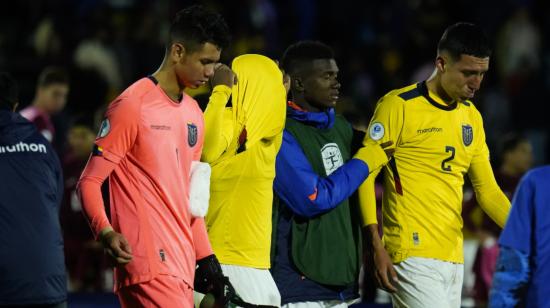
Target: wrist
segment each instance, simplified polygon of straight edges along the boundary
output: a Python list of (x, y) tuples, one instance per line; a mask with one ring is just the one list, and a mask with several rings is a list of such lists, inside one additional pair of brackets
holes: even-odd
[(378, 226), (378, 224), (371, 224), (367, 226), (366, 227), (367, 231), (371, 237), (372, 245), (375, 250), (384, 249), (385, 249), (382, 241), (379, 235)]
[(228, 86), (224, 84), (220, 84), (213, 87), (212, 94), (217, 93), (222, 94), (228, 99), (230, 96), (232, 91), (231, 87)]
[(98, 238), (101, 242), (102, 241), (105, 239), (106, 235), (112, 232), (114, 232), (114, 229), (110, 226), (109, 226), (100, 230), (100, 232), (98, 234)]

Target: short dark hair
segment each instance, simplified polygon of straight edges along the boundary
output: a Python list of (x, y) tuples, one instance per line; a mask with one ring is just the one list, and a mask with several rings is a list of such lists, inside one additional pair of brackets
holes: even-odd
[(48, 86), (52, 84), (69, 84), (69, 78), (68, 74), (66, 70), (60, 67), (51, 66), (43, 69), (38, 78), (38, 82), (37, 83), (39, 87), (43, 87)]
[(0, 109), (7, 109), (12, 111), (19, 100), (19, 95), (18, 86), (16, 80), (9, 73), (5, 72), (0, 72)]
[(490, 57), (491, 53), (491, 49), (489, 41), (482, 28), (472, 23), (460, 22), (448, 27), (443, 34), (438, 44), (438, 54), (446, 50), (454, 60), (459, 59), (462, 54), (482, 58)]
[(327, 45), (318, 41), (300, 41), (293, 44), (288, 47), (283, 54), (280, 62), (280, 66), (286, 73), (293, 74), (301, 65), (320, 59), (334, 59), (334, 51)]
[(223, 49), (229, 45), (230, 39), (229, 29), (225, 21), (221, 15), (206, 9), (200, 5), (193, 5), (182, 10), (177, 13), (170, 27), (170, 34), (167, 50), (169, 49), (171, 44), (175, 42), (182, 42), (188, 50), (193, 51), (200, 45), (207, 43), (211, 43)]

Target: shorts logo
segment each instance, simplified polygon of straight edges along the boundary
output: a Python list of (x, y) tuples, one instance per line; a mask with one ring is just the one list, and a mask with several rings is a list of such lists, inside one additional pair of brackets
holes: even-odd
[(106, 136), (110, 131), (110, 123), (108, 119), (104, 119), (101, 124), (98, 135), (98, 138), (101, 138)]
[(471, 145), (471, 144), (473, 140), (473, 129), (471, 125), (465, 124), (466, 125), (462, 125), (462, 137), (464, 145), (467, 146)]
[(188, 123), (187, 125), (188, 131), (188, 145), (192, 147), (196, 145), (198, 137), (198, 130), (196, 125), (192, 123)]
[(321, 150), (321, 154), (327, 177), (328, 176), (341, 166), (343, 165), (343, 159), (341, 153), (337, 144), (335, 143), (329, 143), (325, 145)]
[(377, 122), (374, 122), (370, 127), (369, 131), (369, 135), (372, 140), (377, 141), (383, 138), (385, 133), (385, 131), (384, 127), (381, 123)]

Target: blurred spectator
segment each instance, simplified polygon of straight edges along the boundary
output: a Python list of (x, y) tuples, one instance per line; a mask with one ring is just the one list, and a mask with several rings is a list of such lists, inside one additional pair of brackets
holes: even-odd
[[(473, 267), (473, 271), (475, 275), (474, 293), (473, 295), (477, 305), (486, 305), (498, 254), (498, 249), (497, 240), (500, 234), (501, 230), (485, 213), (481, 213), (481, 222), (478, 228), (472, 220), (472, 213), (477, 207), (476, 199), (473, 193), (471, 199), (464, 204), (463, 215), (465, 227), (471, 230), (477, 230), (480, 245), (477, 252)], [(498, 184), (507, 197), (511, 200), (515, 190), (522, 176), (532, 167), (533, 159), (532, 146), (528, 139), (516, 133), (510, 133), (502, 138), (499, 149), (497, 158), (499, 162), (499, 168), (495, 170), (495, 177)]]
[(69, 278), (69, 291), (91, 291), (100, 292), (112, 290), (112, 283), (106, 283), (112, 275), (110, 268), (106, 262), (101, 244), (94, 239), (83, 213), (80, 201), (76, 193), (76, 185), (81, 173), (84, 168), (89, 157), (90, 150), (94, 146), (95, 135), (91, 128), (85, 125), (77, 124), (69, 129), (68, 138), (68, 151), (64, 154), (63, 167), (65, 182), (64, 197), (60, 215), (64, 238), (66, 262)]
[(53, 142), (55, 133), (55, 128), (51, 120), (51, 116), (61, 111), (65, 106), (69, 89), (69, 78), (65, 70), (57, 67), (48, 67), (43, 70), (38, 79), (35, 96), (31, 105), (20, 111), (21, 115), (36, 125), (38, 130), (49, 142)]
[(537, 27), (533, 24), (529, 11), (526, 7), (521, 7), (513, 13), (503, 26), (497, 41), (497, 48), (495, 48), (495, 55), (498, 60), (497, 65), (497, 69), (500, 75), (504, 78), (508, 78), (520, 71), (526, 69), (530, 71), (538, 69), (540, 65), (540, 53), (541, 41), (540, 32)]
[(122, 79), (118, 60), (114, 51), (110, 44), (111, 36), (111, 31), (105, 25), (100, 25), (95, 30), (93, 35), (89, 38), (83, 40), (77, 47), (74, 54), (74, 60), (77, 66), (82, 69), (92, 69), (96, 71), (106, 80), (110, 87), (111, 92), (118, 92), (122, 85)]
[(9, 306), (59, 308), (66, 307), (66, 276), (63, 253), (63, 242), (59, 220), (59, 210), (62, 198), (63, 182), (61, 167), (58, 158), (49, 142), (39, 133), (34, 125), (20, 115), (14, 112), (18, 102), (18, 92), (15, 80), (5, 73), (0, 73), (0, 173), (4, 179), (0, 188), (0, 272), (0, 306)]

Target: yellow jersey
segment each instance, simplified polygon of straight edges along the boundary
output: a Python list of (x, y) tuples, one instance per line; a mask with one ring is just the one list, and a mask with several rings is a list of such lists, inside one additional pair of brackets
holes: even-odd
[[(383, 222), (384, 244), (393, 262), (397, 263), (411, 256), (431, 258), (463, 264), (462, 205), (464, 177), (467, 173), (472, 181), (477, 196), (481, 197), (480, 205), (501, 227), (504, 223), (510, 207), (510, 203), (496, 183), (490, 164), (481, 114), (470, 101), (458, 102), (448, 105), (428, 89), (425, 82), (389, 92), (378, 103), (366, 137), (378, 142), (394, 141), (395, 150), (394, 157), (384, 169)], [(359, 193), (365, 224), (376, 224), (376, 215), (374, 189), (375, 175), (371, 175), (360, 188)]]
[[(275, 159), (281, 145), (286, 116), (286, 93), (282, 80), (282, 74), (275, 62), (265, 56), (249, 54), (233, 59), (232, 68), (238, 77), (238, 83), (231, 88), (221, 85), (215, 86), (205, 113), (205, 140), (201, 159), (211, 164), (212, 168), (209, 209), (205, 219), (209, 237), (213, 249), (220, 263), (264, 269), (270, 268), (270, 259), (273, 195), (273, 183), (275, 175)], [(231, 96), (231, 107), (225, 106)]]

